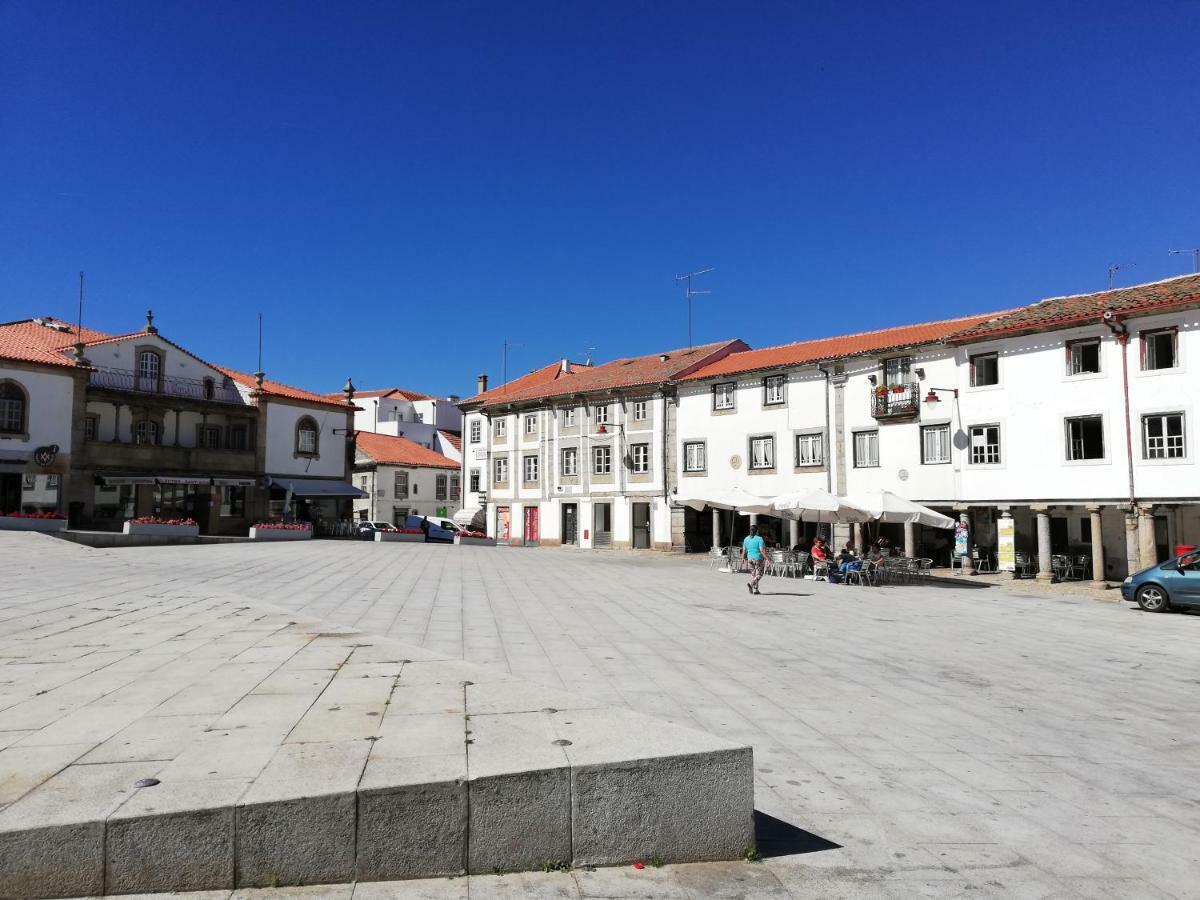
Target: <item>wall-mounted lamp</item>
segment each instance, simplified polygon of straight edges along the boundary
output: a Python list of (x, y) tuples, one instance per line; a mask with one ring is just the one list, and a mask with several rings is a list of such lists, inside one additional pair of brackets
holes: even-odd
[(868, 379), (869, 383), (873, 386), (877, 384), (877, 376), (874, 374), (869, 374)]
[(913, 370), (919, 380), (924, 380), (925, 376), (925, 371), (923, 367), (918, 367)]
[(958, 389), (953, 389), (935, 388), (931, 387), (924, 399), (924, 402), (928, 404), (935, 404), (941, 402), (936, 392), (940, 390), (951, 393), (956, 401), (958, 398)]

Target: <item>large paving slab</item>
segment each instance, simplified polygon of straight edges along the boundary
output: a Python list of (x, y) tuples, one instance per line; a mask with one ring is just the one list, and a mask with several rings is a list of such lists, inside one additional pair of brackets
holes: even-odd
[(736, 858), (753, 844), (753, 765), (750, 747), (519, 679), (508, 673), (211, 589), (200, 576), (190, 584), (163, 583), (158, 568), (139, 573), (136, 557), (80, 549), (40, 536), (0, 537), (0, 567), (15, 574), (0, 587), (0, 731), (13, 739), (0, 753), (0, 897), (38, 897), (336, 883), (531, 869), (577, 863), (614, 864), (657, 856), (680, 861)]

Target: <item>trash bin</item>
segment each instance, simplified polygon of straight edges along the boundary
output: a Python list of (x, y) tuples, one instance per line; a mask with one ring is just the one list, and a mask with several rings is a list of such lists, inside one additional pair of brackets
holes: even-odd
[(1180, 545), (1176, 545), (1175, 550), (1175, 556), (1179, 557), (1196, 550), (1197, 549), (1195, 545), (1186, 545), (1182, 544)]

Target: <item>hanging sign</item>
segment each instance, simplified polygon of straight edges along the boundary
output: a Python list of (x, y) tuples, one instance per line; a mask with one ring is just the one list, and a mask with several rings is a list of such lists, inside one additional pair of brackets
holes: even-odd
[(34, 450), (34, 460), (38, 466), (47, 467), (52, 465), (59, 451), (59, 445), (48, 445), (39, 447)]
[(999, 570), (1015, 572), (1015, 528), (1013, 518), (1009, 515), (1004, 515), (998, 521), (998, 548), (997, 557)]
[(955, 535), (954, 554), (958, 557), (965, 557), (969, 555), (968, 542), (968, 524), (960, 519), (955, 525)]

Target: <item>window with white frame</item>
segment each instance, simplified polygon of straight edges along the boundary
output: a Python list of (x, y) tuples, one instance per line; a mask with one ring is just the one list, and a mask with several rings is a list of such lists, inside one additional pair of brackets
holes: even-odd
[(573, 427), (576, 423), (576, 411), (574, 407), (566, 409), (563, 413), (563, 427)]
[(784, 375), (767, 376), (763, 381), (764, 393), (764, 405), (777, 405), (785, 402), (785, 394), (784, 394), (786, 379)]
[(631, 459), (631, 469), (634, 474), (647, 474), (649, 471), (649, 460), (650, 462), (649, 444), (644, 443), (630, 445)]
[(202, 449), (220, 449), (221, 441), (221, 430), (219, 426), (211, 425), (199, 425), (197, 433), (197, 446)]
[(477, 468), (472, 468), (469, 473), (469, 488), (472, 493), (477, 493), (480, 491), (481, 471)]
[(362, 491), (368, 491), (369, 476), (365, 474), (360, 476), (360, 482), (359, 486)]
[(971, 464), (997, 464), (1001, 463), (1000, 428), (998, 424), (971, 426), (969, 431), (970, 449), (969, 460)]
[(307, 455), (316, 455), (318, 448), (318, 427), (316, 422), (312, 417), (304, 416), (298, 422), (296, 428), (296, 453)]
[(1097, 338), (1068, 341), (1066, 346), (1067, 362), (1067, 373), (1070, 376), (1101, 373), (1101, 360), (1100, 351), (1102, 342)]
[(25, 433), (28, 410), (27, 393), (16, 381), (5, 380), (0, 382), (0, 433), (20, 435)]
[(153, 350), (143, 350), (138, 355), (138, 390), (157, 390), (162, 367), (162, 359), (160, 354)]
[(873, 430), (869, 431), (854, 432), (853, 449), (854, 467), (858, 468), (879, 467), (878, 431)]
[(134, 443), (140, 445), (156, 445), (160, 443), (160, 428), (157, 422), (150, 420), (141, 420), (134, 425)]
[(449, 486), (450, 500), (456, 501), (460, 498), (461, 477), (458, 473), (449, 475)]
[(773, 469), (775, 465), (774, 448), (774, 436), (751, 437), (749, 444), (750, 452), (750, 470)]
[(593, 474), (598, 475), (609, 475), (612, 471), (612, 455), (611, 448), (606, 446), (602, 446), (593, 448)]
[(578, 448), (572, 447), (568, 447), (561, 450), (561, 474), (565, 477), (574, 477), (578, 475)]
[(1186, 448), (1184, 428), (1184, 416), (1181, 412), (1144, 415), (1142, 419), (1144, 459), (1181, 459), (1186, 457)]
[(706, 468), (706, 443), (701, 441), (684, 442), (684, 472), (704, 472)]
[(499, 417), (493, 421), (493, 434), (496, 439), (504, 439), (507, 434), (507, 417)]
[(1103, 421), (1102, 415), (1073, 417), (1065, 419), (1066, 439), (1066, 458), (1070, 461), (1103, 459), (1105, 455), (1104, 446)]
[(423, 413), (418, 412), (414, 412), (414, 417), (413, 421), (417, 423), (424, 423), (424, 418)]
[(1175, 368), (1177, 364), (1177, 328), (1167, 328), (1150, 331), (1141, 332), (1142, 364), (1142, 370), (1158, 370)]
[(648, 411), (648, 405), (647, 401), (642, 400), (638, 401), (635, 401), (633, 405), (633, 419), (636, 421), (644, 421), (647, 419)]
[(526, 483), (535, 483), (538, 479), (538, 456), (534, 455), (526, 455), (523, 459), (523, 481)]
[(480, 443), (481, 439), (481, 424), (479, 419), (473, 419), (470, 424), (469, 428), (470, 440), (471, 443)]
[(922, 426), (921, 431), (922, 464), (943, 464), (951, 462), (951, 440), (949, 424)]
[(393, 493), (395, 498), (407, 498), (409, 495), (409, 482), (408, 473), (404, 471), (397, 471), (394, 475), (394, 491)]
[(993, 352), (974, 355), (970, 357), (970, 379), (972, 387), (994, 386), (999, 384), (998, 361), (998, 353)]
[(796, 460), (795, 465), (799, 467), (810, 466), (820, 466), (824, 464), (823, 453), (823, 435), (819, 433), (812, 434), (801, 434), (796, 436)]
[(498, 458), (494, 460), (494, 484), (506, 484), (508, 481), (508, 458)]
[(535, 415), (526, 415), (524, 418), (524, 428), (525, 434), (529, 435), (536, 434), (537, 430), (537, 421)]
[(713, 385), (712, 392), (713, 392), (712, 405), (713, 410), (725, 410), (734, 409), (735, 405), (735, 394), (736, 384), (733, 382), (721, 382)]
[(609, 423), (609, 404), (595, 405), (593, 412), (595, 425), (605, 425)]

